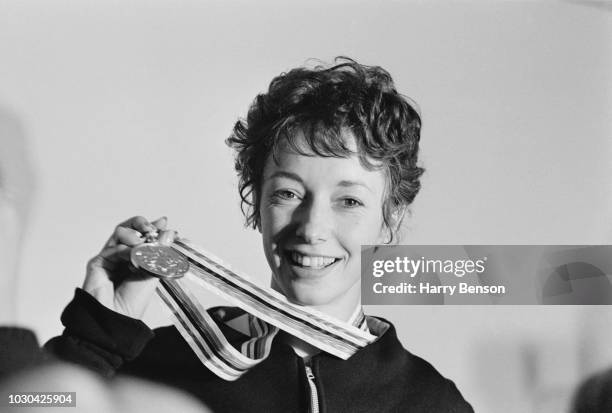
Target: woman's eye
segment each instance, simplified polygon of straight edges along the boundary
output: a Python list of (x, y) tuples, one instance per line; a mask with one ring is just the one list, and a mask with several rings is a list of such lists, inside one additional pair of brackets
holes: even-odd
[(343, 206), (347, 207), (348, 208), (353, 208), (358, 207), (363, 205), (363, 203), (356, 199), (352, 198), (345, 198), (343, 199), (342, 200)]
[(299, 197), (294, 192), (287, 190), (279, 190), (274, 192), (274, 197), (283, 200), (291, 200), (296, 199)]

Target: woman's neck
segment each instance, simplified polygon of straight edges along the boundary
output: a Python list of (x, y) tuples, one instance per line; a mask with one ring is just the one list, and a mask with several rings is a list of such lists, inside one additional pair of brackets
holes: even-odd
[[(361, 308), (360, 284), (358, 283), (344, 294), (333, 301), (328, 303), (317, 305), (305, 305), (307, 307), (311, 308), (340, 321), (347, 323), (353, 323), (355, 319), (359, 315)], [(289, 334), (283, 334), (282, 339), (284, 343), (292, 347), (296, 354), (306, 360), (308, 360), (313, 356), (321, 352), (321, 350), (298, 338)], [(278, 290), (272, 283), (272, 289)], [(304, 305), (303, 303), (294, 303), (300, 305)]]
[(284, 333), (282, 336), (282, 341), (293, 349), (297, 356), (302, 358), (306, 361), (310, 360), (314, 356), (321, 352), (320, 348), (315, 347), (304, 341), (288, 333)]
[[(293, 348), (294, 352), (300, 357), (307, 361), (312, 357), (321, 352), (319, 348), (315, 347), (304, 341), (292, 335), (288, 334), (283, 334), (283, 342)], [(341, 319), (343, 321), (352, 323), (361, 309), (361, 305), (362, 304), (358, 303), (349, 314), (348, 316)], [(315, 306), (310, 308), (316, 308)], [(320, 311), (325, 312), (317, 308)]]
[[(342, 294), (336, 297), (331, 301), (323, 303), (308, 303), (298, 302), (287, 297), (289, 301), (295, 304), (311, 308), (338, 320), (346, 322), (350, 322), (351, 317), (355, 315), (357, 308), (361, 308), (361, 283), (355, 283), (354, 285)], [(280, 287), (276, 285), (273, 277), (272, 279), (271, 288), (276, 291), (284, 295), (285, 295)]]

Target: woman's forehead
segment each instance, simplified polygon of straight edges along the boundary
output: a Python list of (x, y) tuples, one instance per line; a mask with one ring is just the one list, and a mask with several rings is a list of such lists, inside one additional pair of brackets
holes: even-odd
[(347, 128), (342, 128), (337, 131), (332, 129), (328, 129), (317, 127), (305, 127), (293, 128), (282, 135), (277, 144), (277, 150), (295, 151), (304, 154), (315, 154), (325, 152), (338, 155), (342, 153), (357, 153), (358, 147), (355, 136), (351, 130)]
[(337, 186), (365, 186), (372, 190), (376, 190), (380, 187), (384, 187), (386, 182), (386, 176), (381, 169), (369, 169), (364, 166), (356, 152), (345, 156), (324, 156), (318, 155), (313, 152), (299, 152), (289, 147), (285, 147), (279, 150), (276, 157), (269, 158), (264, 169), (264, 180), (273, 179), (287, 179), (307, 184), (327, 184)]
[(352, 131), (347, 128), (342, 128), (339, 133), (317, 130), (311, 131), (312, 135), (307, 136), (302, 129), (295, 130), (292, 134), (284, 137), (279, 140), (270, 157), (278, 164), (281, 153), (285, 158), (289, 155), (302, 155), (310, 157), (329, 158), (349, 158), (353, 156), (360, 158), (362, 162), (366, 159), (366, 170), (379, 169), (383, 167), (383, 163), (368, 156), (368, 155), (358, 143), (357, 139)]

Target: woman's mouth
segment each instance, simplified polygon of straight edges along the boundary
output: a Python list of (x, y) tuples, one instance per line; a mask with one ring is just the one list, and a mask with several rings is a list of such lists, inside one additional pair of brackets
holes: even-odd
[(332, 265), (341, 259), (338, 258), (322, 256), (308, 255), (302, 254), (296, 251), (288, 251), (287, 254), (290, 263), (299, 267), (311, 269), (322, 269), (328, 267)]

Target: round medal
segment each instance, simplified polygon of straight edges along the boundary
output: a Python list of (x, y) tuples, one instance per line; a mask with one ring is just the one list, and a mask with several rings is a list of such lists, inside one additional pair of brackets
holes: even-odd
[(135, 267), (143, 270), (156, 277), (164, 279), (172, 279), (181, 277), (189, 270), (189, 262), (184, 256), (173, 249), (169, 246), (154, 242), (152, 243), (144, 243), (133, 248), (131, 252), (131, 262)]

